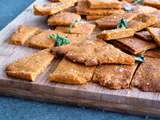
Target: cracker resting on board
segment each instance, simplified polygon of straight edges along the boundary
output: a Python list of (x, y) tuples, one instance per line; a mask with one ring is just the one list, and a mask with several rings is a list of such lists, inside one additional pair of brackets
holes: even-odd
[(30, 26), (26, 25), (20, 25), (16, 31), (17, 32), (15, 32), (11, 35), (9, 43), (10, 41), (11, 44), (20, 45), (24, 45), (26, 41), (32, 37), (33, 36), (41, 32), (41, 30), (37, 27)]
[(125, 64), (130, 65), (134, 64), (135, 61), (133, 57), (123, 52), (116, 48), (111, 45), (104, 42), (98, 41), (88, 40), (79, 43), (71, 47), (69, 51), (66, 53), (65, 57), (71, 60), (71, 61), (81, 63), (86, 65), (87, 66), (92, 66), (104, 64)]
[(45, 50), (40, 51), (32, 54), (32, 55), (26, 57), (18, 60), (8, 65), (7, 64), (6, 71), (7, 75), (11, 77), (14, 77), (20, 79), (24, 79), (30, 81), (35, 81), (35, 80), (39, 74), (43, 72), (45, 69), (51, 62), (54, 58), (54, 55), (50, 53), (50, 50), (49, 49), (45, 49)]
[(54, 72), (50, 73), (48, 80), (52, 82), (56, 82), (68, 84), (73, 84), (78, 85), (88, 83), (86, 82), (91, 81), (94, 71), (96, 67), (95, 66), (91, 67), (88, 67), (84, 65), (76, 63), (74, 63), (64, 58), (63, 58), (61, 62), (60, 62)]
[(130, 85), (132, 78), (137, 66), (137, 64), (135, 64), (130, 66), (126, 65), (106, 65), (98, 66), (95, 71), (93, 79), (93, 81), (99, 83), (100, 85), (110, 89), (126, 89), (130, 87)]
[(149, 92), (159, 92), (160, 90), (160, 73), (159, 75), (160, 71), (160, 66), (159, 68), (160, 59), (158, 58), (153, 58), (145, 57), (145, 62), (140, 65), (135, 74), (132, 81), (132, 86), (136, 87), (144, 91)]

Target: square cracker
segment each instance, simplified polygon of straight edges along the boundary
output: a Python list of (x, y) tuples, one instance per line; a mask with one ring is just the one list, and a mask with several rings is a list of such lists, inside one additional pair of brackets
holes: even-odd
[(24, 45), (26, 41), (32, 37), (33, 36), (41, 32), (41, 30), (39, 28), (31, 26), (24, 25), (20, 25), (22, 26), (19, 26), (17, 30), (15, 31), (17, 32), (15, 32), (11, 35), (9, 43), (10, 42), (11, 44), (20, 45)]
[(96, 67), (87, 67), (87, 66), (75, 63), (72, 62), (64, 58), (59, 64), (53, 73), (50, 73), (49, 78), (48, 77), (49, 81), (50, 81), (62, 83), (69, 84), (84, 84), (88, 82), (89, 81), (91, 81), (95, 68)]
[(137, 67), (137, 64), (135, 64), (131, 66), (125, 65), (106, 65), (98, 66), (95, 71), (94, 73), (93, 80), (93, 81), (98, 83), (103, 86), (110, 89), (125, 89), (130, 87), (130, 84), (134, 73)]
[(11, 77), (14, 77), (20, 79), (24, 79), (30, 81), (35, 81), (36, 77), (42, 72), (45, 70), (45, 69), (51, 62), (54, 58), (54, 55), (50, 53), (50, 50), (49, 49), (45, 49), (45, 50), (40, 51), (32, 54), (32, 55), (26, 57), (18, 60), (8, 65), (7, 64), (6, 71), (7, 75)]

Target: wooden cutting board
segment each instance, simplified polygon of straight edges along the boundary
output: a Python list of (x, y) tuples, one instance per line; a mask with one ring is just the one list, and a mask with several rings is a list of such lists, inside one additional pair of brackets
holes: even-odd
[(55, 66), (58, 61), (55, 60), (52, 65), (50, 65), (44, 73), (39, 76), (35, 82), (31, 82), (20, 80), (15, 79), (7, 77), (4, 71), (6, 65), (14, 61), (27, 55), (31, 54), (37, 50), (25, 47), (19, 46), (9, 45), (8, 42), (9, 37), (13, 31), (15, 31), (19, 25), (24, 24), (32, 25), (41, 27), (46, 29), (46, 18), (44, 17), (34, 16), (32, 12), (32, 8), (33, 4), (40, 4), (45, 2), (45, 0), (37, 0), (30, 6), (21, 14), (9, 24), (0, 32), (0, 94), (3, 95), (15, 96), (30, 99), (42, 101), (53, 102), (71, 103), (70, 104), (85, 106), (101, 108), (107, 110), (136, 114), (143, 115), (160, 116), (160, 93), (142, 92), (135, 88), (130, 89), (126, 90), (110, 90), (93, 83), (89, 83), (86, 85), (77, 86), (79, 85), (69, 85), (54, 83), (50, 83), (47, 79), (49, 73)]

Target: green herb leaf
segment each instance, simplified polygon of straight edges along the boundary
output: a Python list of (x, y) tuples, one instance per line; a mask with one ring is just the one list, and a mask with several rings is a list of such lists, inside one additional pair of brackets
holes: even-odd
[(124, 10), (128, 12), (132, 12), (134, 10), (132, 6), (130, 5), (125, 4), (123, 7)]
[(76, 23), (78, 23), (78, 20), (74, 20), (69, 26), (68, 29), (68, 33), (71, 33), (71, 29), (75, 26)]
[(119, 22), (117, 26), (117, 28), (127, 28), (128, 27), (128, 23), (127, 20), (126, 20), (122, 18)]
[(52, 34), (48, 36), (49, 38), (55, 40), (56, 44), (56, 46), (60, 46), (70, 44), (71, 43), (69, 39), (64, 36), (63, 36), (59, 34)]
[(144, 1), (142, 0), (133, 0), (133, 3), (136, 4), (143, 4)]
[(145, 58), (144, 59), (144, 55), (140, 55), (135, 57), (135, 61), (140, 62), (144, 62)]

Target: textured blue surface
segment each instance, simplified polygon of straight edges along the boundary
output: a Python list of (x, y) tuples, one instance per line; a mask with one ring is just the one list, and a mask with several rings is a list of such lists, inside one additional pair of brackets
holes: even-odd
[[(58, 120), (157, 120), (152, 118), (144, 117), (131, 116), (129, 115), (121, 114), (103, 111), (92, 109), (76, 107), (63, 105), (51, 104), (37, 102), (31, 101), (27, 101), (25, 100), (8, 97), (2, 97), (1, 95), (0, 100), (0, 120), (51, 120), (49, 119)], [(1, 29), (5, 26), (22, 11), (32, 2), (35, 0), (0, 0), (0, 29)]]

